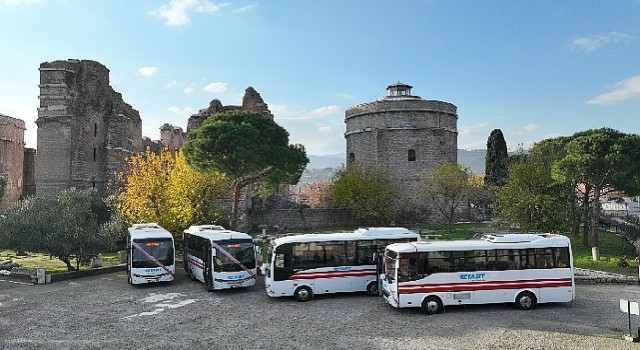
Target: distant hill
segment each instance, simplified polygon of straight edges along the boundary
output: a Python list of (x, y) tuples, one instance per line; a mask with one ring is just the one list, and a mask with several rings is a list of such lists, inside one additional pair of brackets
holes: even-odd
[[(471, 150), (458, 149), (458, 163), (470, 168), (473, 173), (483, 173), (485, 169), (485, 160), (486, 150), (483, 149)], [(338, 168), (346, 162), (346, 154), (342, 153), (343, 154), (326, 155), (324, 156), (308, 155), (310, 161), (306, 169), (309, 169)]]
[(486, 149), (466, 150), (462, 149), (458, 149), (457, 159), (458, 163), (470, 168), (472, 173), (477, 174), (485, 172), (485, 165)]
[[(302, 176), (298, 185), (302, 185), (315, 182), (321, 180), (326, 180), (330, 179), (334, 172), (344, 164), (346, 160), (346, 154), (341, 154), (327, 155), (323, 156), (307, 155), (310, 161), (305, 171)], [(471, 150), (458, 149), (458, 163), (470, 168), (472, 173), (484, 173), (485, 169), (485, 160), (486, 150), (483, 149)]]
[(342, 153), (342, 154), (327, 155), (323, 156), (307, 155), (310, 161), (308, 165), (307, 164), (307, 169), (313, 169), (334, 168), (338, 168), (345, 163), (346, 159), (346, 154)]

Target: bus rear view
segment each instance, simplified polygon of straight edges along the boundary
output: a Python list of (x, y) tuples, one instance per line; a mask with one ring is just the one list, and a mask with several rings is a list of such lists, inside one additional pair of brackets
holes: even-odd
[(172, 234), (157, 224), (153, 223), (146, 224), (136, 224), (128, 229), (129, 234), (127, 243), (128, 253), (127, 271), (129, 284), (142, 284), (156, 282), (168, 282), (174, 280), (175, 272), (175, 255), (174, 240)]

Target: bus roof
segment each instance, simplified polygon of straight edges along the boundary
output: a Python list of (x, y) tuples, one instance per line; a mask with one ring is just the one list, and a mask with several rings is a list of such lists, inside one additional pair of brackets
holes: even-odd
[(129, 236), (130, 234), (131, 239), (156, 238), (173, 238), (173, 235), (168, 231), (156, 223), (145, 223), (143, 224), (135, 224), (128, 228)]
[(368, 228), (360, 228), (354, 231), (350, 232), (324, 233), (316, 234), (302, 234), (294, 235), (278, 238), (273, 241), (274, 246), (287, 243), (298, 242), (296, 243), (307, 242), (338, 241), (361, 240), (392, 239), (414, 238), (419, 241), (420, 236), (415, 232), (411, 231), (406, 228), (398, 227), (372, 227)]
[(508, 234), (484, 235), (480, 239), (460, 240), (439, 240), (392, 244), (386, 248), (400, 253), (449, 250), (455, 251), (497, 249), (519, 249), (532, 248), (555, 247), (565, 247), (570, 245), (570, 240), (566, 236), (555, 234), (549, 234), (545, 233), (537, 234), (523, 234), (512, 233)]
[(245, 233), (229, 230), (228, 230), (221, 226), (215, 225), (194, 225), (184, 230), (184, 233), (193, 235), (201, 237), (213, 241), (217, 241), (235, 239), (252, 239), (252, 237)]

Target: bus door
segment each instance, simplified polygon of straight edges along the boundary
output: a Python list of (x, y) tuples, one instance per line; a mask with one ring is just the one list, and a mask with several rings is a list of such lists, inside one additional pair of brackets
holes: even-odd
[(294, 262), (292, 258), (292, 244), (286, 243), (279, 246), (275, 247), (273, 254), (273, 268), (271, 272), (274, 282), (291, 280), (292, 283), (282, 287), (284, 289), (288, 289), (285, 291), (277, 291), (278, 294), (283, 292), (290, 293), (294, 284), (298, 285), (302, 283), (307, 284), (310, 282), (313, 287), (313, 281), (301, 280), (294, 280), (293, 276), (296, 271), (301, 269), (298, 267), (294, 267)]
[(205, 286), (208, 291), (213, 291), (214, 287), (213, 282), (214, 282), (213, 273), (213, 266), (214, 252), (210, 244), (206, 244), (203, 248), (204, 249), (203, 254), (204, 265), (203, 276)]

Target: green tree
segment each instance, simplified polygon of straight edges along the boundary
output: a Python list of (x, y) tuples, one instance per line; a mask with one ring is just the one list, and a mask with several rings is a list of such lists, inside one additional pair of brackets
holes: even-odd
[(425, 175), (419, 186), (419, 192), (422, 198), (435, 207), (447, 220), (448, 232), (452, 232), (455, 215), (455, 211), (463, 200), (469, 193), (471, 189), (470, 180), (470, 170), (461, 165), (450, 162), (446, 160), (436, 166)]
[(188, 166), (182, 152), (178, 151), (173, 153), (166, 149), (157, 154), (147, 149), (146, 153), (133, 156), (127, 160), (128, 166), (125, 173), (120, 174), (122, 186), (116, 196), (119, 209), (125, 218), (131, 222), (155, 222), (172, 232), (179, 232), (190, 225), (200, 223), (217, 222), (227, 215), (221, 206), (228, 197), (229, 199), (228, 182), (221, 173), (213, 171), (198, 173)]
[(598, 238), (599, 222), (601, 211), (600, 198), (609, 191), (614, 190), (625, 192), (629, 195), (635, 195), (640, 193), (640, 181), (638, 173), (640, 169), (640, 136), (625, 134), (609, 128), (602, 128), (576, 133), (566, 145), (566, 155), (553, 165), (553, 177), (561, 181), (572, 182), (585, 187), (585, 192), (590, 193), (593, 209), (590, 214), (591, 245), (594, 260), (599, 260), (599, 245)]
[(487, 151), (485, 159), (485, 184), (488, 186), (502, 186), (506, 182), (508, 163), (508, 155), (506, 143), (503, 135), (500, 129), (495, 129), (491, 132), (487, 142)]
[(66, 264), (69, 271), (74, 270), (70, 260), (76, 257), (76, 269), (82, 260), (114, 247), (125, 232), (109, 229), (105, 225), (113, 227), (113, 224), (109, 224), (111, 217), (111, 210), (105, 201), (95, 192), (91, 190), (79, 191), (72, 189), (63, 191), (57, 198), (50, 198), (36, 197), (23, 200), (10, 207), (0, 221), (0, 231), (4, 233), (7, 248), (22, 251), (40, 252), (55, 256)]
[(378, 224), (389, 220), (395, 203), (395, 194), (393, 189), (390, 184), (389, 177), (384, 171), (374, 166), (352, 162), (336, 171), (331, 188), (331, 201), (337, 207), (349, 210), (353, 217), (361, 221), (365, 224)]
[(279, 184), (296, 184), (308, 162), (305, 150), (302, 145), (290, 145), (288, 132), (272, 120), (259, 113), (247, 111), (231, 111), (216, 114), (207, 118), (199, 128), (189, 134), (183, 148), (184, 153), (188, 164), (201, 172), (208, 172), (214, 170), (222, 173), (232, 182), (233, 196), (230, 226), (235, 229), (237, 225), (239, 201), (242, 191), (250, 184), (260, 181), (274, 185)]
[(513, 226), (517, 226), (522, 232), (539, 231), (564, 230), (566, 225), (565, 216), (566, 200), (562, 191), (563, 187), (551, 178), (550, 164), (546, 163), (544, 158), (540, 158), (536, 155), (530, 155), (514, 163), (509, 168), (509, 175), (504, 186), (497, 189), (497, 201), (494, 213), (496, 220), (505, 222)]

